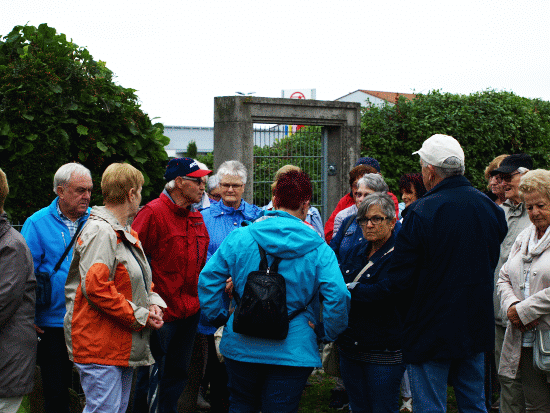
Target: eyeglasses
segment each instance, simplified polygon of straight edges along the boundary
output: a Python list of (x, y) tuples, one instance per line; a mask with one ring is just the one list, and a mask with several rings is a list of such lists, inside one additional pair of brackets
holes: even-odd
[(367, 226), (368, 222), (372, 222), (373, 225), (377, 225), (384, 221), (385, 220), (389, 220), (390, 218), (388, 217), (374, 216), (370, 218), (366, 217), (360, 220), (357, 220), (358, 225), (362, 226), (363, 227)]
[[(508, 175), (500, 175), (500, 181), (503, 181), (509, 183), (513, 178), (513, 176), (520, 174), (520, 172), (516, 172)], [(498, 183), (498, 179), (497, 177), (497, 181)]]
[(221, 183), (219, 184), (222, 188), (227, 189), (233, 188), (236, 189), (240, 188), (245, 184), (235, 184)]
[(199, 185), (204, 183), (202, 179), (203, 178), (197, 177), (193, 177), (181, 176), (182, 179), (187, 180), (194, 182)]

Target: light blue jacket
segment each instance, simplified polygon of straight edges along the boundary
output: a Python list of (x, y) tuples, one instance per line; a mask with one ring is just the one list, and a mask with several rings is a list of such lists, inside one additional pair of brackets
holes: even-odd
[(242, 200), (240, 206), (236, 209), (226, 206), (221, 199), (219, 202), (211, 203), (209, 207), (201, 211), (210, 239), (207, 257), (207, 261), (214, 254), (228, 234), (237, 228), (240, 228), (243, 221), (253, 221), (261, 215), (262, 211), (259, 207), (248, 203)]
[(223, 304), (222, 295), (226, 279), (231, 275), (236, 291), (242, 296), (248, 274), (259, 268), (260, 258), (258, 243), (267, 251), (269, 264), (273, 261), (272, 255), (282, 257), (278, 272), (285, 277), (287, 294), (287, 308), (289, 313), (306, 305), (315, 293), (316, 297), (306, 310), (291, 320), (287, 338), (281, 341), (257, 338), (234, 333), (232, 329), (233, 316), (229, 319), (223, 334), (220, 349), (225, 358), (246, 362), (307, 367), (321, 367), (315, 331), (308, 325), (308, 320), (319, 325), (319, 292), (323, 297), (324, 341), (334, 341), (347, 326), (350, 296), (340, 272), (335, 254), (319, 235), (311, 228), (298, 219), (282, 211), (267, 211), (265, 216), (250, 225), (231, 232), (208, 262), (200, 274), (198, 289), (202, 312), (211, 321), (227, 318), (228, 312)]
[[(33, 257), (35, 274), (39, 272), (52, 273), (55, 266), (72, 239), (69, 230), (60, 217), (57, 210), (58, 197), (56, 197), (50, 205), (36, 212), (26, 220), (21, 232), (27, 243)], [(72, 247), (57, 272), (51, 276), (52, 292), (52, 304), (47, 308), (37, 307), (35, 321), (36, 325), (40, 327), (63, 327), (63, 321), (65, 313), (65, 284), (73, 254)], [(81, 219), (85, 221), (89, 218), (90, 207)]]

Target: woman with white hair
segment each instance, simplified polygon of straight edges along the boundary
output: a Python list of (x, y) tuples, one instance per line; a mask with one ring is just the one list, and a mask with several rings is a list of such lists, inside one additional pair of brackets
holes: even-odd
[(533, 365), (534, 353), (537, 349), (534, 340), (549, 338), (550, 332), (550, 171), (539, 169), (525, 173), (519, 182), (519, 194), (527, 210), (531, 223), (516, 238), (507, 261), (500, 270), (497, 288), (502, 310), (508, 319), (500, 360), (499, 375), (513, 379), (520, 375), (527, 411), (540, 412), (550, 412), (550, 372), (541, 370)]
[[(216, 175), (219, 180), (219, 185), (221, 198), (220, 202), (211, 202), (210, 207), (201, 211), (210, 239), (207, 256), (207, 261), (212, 257), (226, 237), (234, 230), (241, 227), (243, 221), (253, 221), (259, 217), (262, 211), (256, 206), (248, 203), (242, 199), (247, 179), (247, 169), (240, 161), (230, 160), (221, 164)], [(208, 359), (206, 371), (206, 380), (210, 380), (210, 398), (212, 410), (220, 412), (227, 411), (229, 405), (227, 385), (227, 376), (224, 365), (217, 360), (214, 342), (214, 334), (217, 330), (201, 315), (197, 332), (205, 336), (208, 342)], [(229, 307), (229, 297), (226, 293), (223, 298)]]

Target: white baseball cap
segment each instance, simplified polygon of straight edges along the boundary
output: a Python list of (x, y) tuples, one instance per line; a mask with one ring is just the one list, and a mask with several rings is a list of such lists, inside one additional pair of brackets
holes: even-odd
[(458, 141), (454, 138), (450, 136), (441, 134), (436, 134), (425, 140), (420, 150), (413, 153), (413, 154), (417, 154), (427, 163), (437, 167), (441, 167), (446, 159), (452, 157), (456, 157), (460, 159), (463, 164), (464, 162), (464, 153)]

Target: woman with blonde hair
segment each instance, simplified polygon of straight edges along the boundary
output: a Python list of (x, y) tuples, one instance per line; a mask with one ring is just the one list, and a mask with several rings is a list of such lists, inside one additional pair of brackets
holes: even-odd
[(126, 411), (132, 382), (133, 368), (137, 366), (151, 365), (154, 361), (149, 348), (150, 331), (158, 329), (163, 325), (163, 309), (166, 305), (159, 295), (153, 292), (152, 274), (136, 232), (129, 226), (139, 209), (144, 178), (140, 171), (128, 164), (116, 163), (110, 165), (103, 174), (101, 186), (105, 207), (94, 206), (74, 248), (74, 255), (65, 287), (67, 310), (64, 321), (65, 337), (69, 354), (78, 369), (86, 399), (85, 413), (90, 412), (122, 413)]

